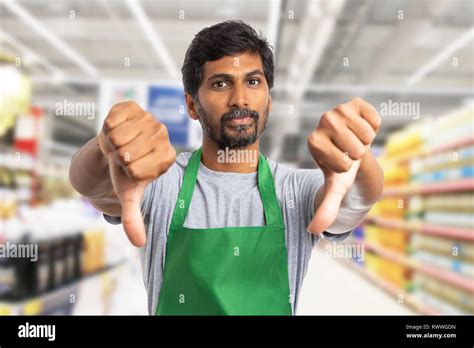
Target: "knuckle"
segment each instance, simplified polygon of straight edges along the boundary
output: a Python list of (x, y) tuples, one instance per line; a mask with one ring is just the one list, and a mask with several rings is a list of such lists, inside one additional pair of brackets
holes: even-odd
[(131, 157), (130, 152), (126, 149), (125, 149), (122, 148), (117, 151), (119, 159), (124, 163), (127, 163), (131, 161)]
[(170, 146), (169, 149), (169, 164), (172, 165), (176, 160), (176, 151), (174, 147), (172, 146)]
[(165, 135), (168, 136), (169, 133), (168, 130), (167, 126), (161, 123), (157, 123), (157, 126), (160, 132), (161, 132)]
[(108, 138), (110, 142), (114, 145), (117, 145), (119, 143), (120, 139), (117, 133), (115, 132), (111, 132), (110, 134), (109, 132)]
[(144, 117), (146, 117), (148, 119), (153, 119), (153, 120), (155, 119), (153, 114), (152, 113), (148, 111), (144, 111), (143, 113)]
[(123, 104), (124, 103), (117, 103), (113, 105), (110, 110), (110, 113), (114, 113), (118, 112), (121, 108)]
[(169, 144), (168, 148), (164, 154), (160, 156), (161, 160), (161, 162), (159, 166), (157, 166), (157, 172), (158, 170), (157, 176), (158, 176), (164, 173), (172, 166), (176, 159), (176, 150), (170, 145)]
[(345, 172), (345, 170), (341, 167), (343, 166), (339, 164), (335, 164), (337, 165), (334, 165), (332, 169), (335, 173), (340, 174)]
[(168, 166), (172, 164), (173, 160), (175, 159), (176, 153), (174, 149), (170, 144), (165, 151), (165, 152), (162, 158), (163, 158), (163, 162)]
[(357, 146), (353, 151), (352, 153), (353, 155), (352, 157), (357, 160), (361, 158), (362, 158), (365, 153), (365, 147), (361, 146)]
[(139, 106), (137, 102), (133, 100), (129, 100), (131, 101), (127, 101), (123, 102), (123, 105), (127, 108), (135, 109)]
[(126, 101), (124, 102), (120, 102), (113, 105), (110, 111), (111, 114), (115, 114), (121, 112), (123, 109), (128, 107), (129, 103), (130, 102)]
[(339, 104), (336, 108), (335, 106), (335, 110), (341, 114), (345, 116), (348, 111), (347, 108), (350, 107), (349, 105), (345, 104)]
[(336, 172), (338, 173), (342, 173), (347, 172), (350, 168), (352, 164), (352, 161), (348, 158), (344, 160), (339, 162), (336, 167)]
[(132, 163), (132, 164), (127, 165), (127, 170), (131, 178), (136, 180), (140, 180), (144, 179), (141, 177), (143, 176), (137, 165), (136, 165)]
[(368, 145), (368, 144), (372, 143), (376, 136), (376, 133), (372, 130), (370, 130), (367, 134), (366, 138), (367, 142), (366, 145)]
[(335, 113), (331, 112), (325, 112), (322, 116), (322, 117), (320, 122), (322, 126), (331, 128), (332, 129), (337, 127), (337, 122), (336, 118), (337, 116)]
[[(382, 123), (382, 120), (380, 116), (378, 114), (374, 121), (374, 124), (377, 130), (379, 129)], [(375, 138), (375, 133), (374, 136)]]
[(307, 139), (307, 143), (308, 145), (313, 147), (317, 147), (319, 143), (319, 137), (317, 133), (316, 132), (312, 132), (308, 135)]
[(157, 123), (155, 127), (156, 127), (156, 133), (161, 140), (165, 139), (168, 140), (169, 138), (169, 133), (167, 128), (164, 124), (160, 123)]
[(113, 126), (113, 122), (111, 117), (109, 115), (104, 121), (104, 125), (103, 125), (105, 130), (107, 131), (111, 130)]
[(330, 114), (332, 114), (328, 111), (325, 112), (321, 115), (320, 122), (325, 122), (330, 118)]
[(365, 127), (365, 128), (358, 132), (357, 135), (362, 143), (365, 145), (367, 145), (371, 144), (374, 139), (376, 134), (374, 130), (370, 127)]
[(109, 140), (113, 145), (118, 146), (120, 143), (120, 135), (115, 132), (110, 132), (108, 136)]

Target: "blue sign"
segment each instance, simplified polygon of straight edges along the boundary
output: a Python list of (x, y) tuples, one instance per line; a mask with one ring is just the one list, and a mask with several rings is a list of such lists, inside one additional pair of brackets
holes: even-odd
[(189, 117), (186, 111), (186, 106), (183, 88), (167, 86), (150, 86), (148, 93), (148, 105), (147, 110), (153, 114), (161, 123), (165, 124), (168, 130), (170, 141), (173, 145), (182, 146), (188, 146), (189, 138), (188, 140)]

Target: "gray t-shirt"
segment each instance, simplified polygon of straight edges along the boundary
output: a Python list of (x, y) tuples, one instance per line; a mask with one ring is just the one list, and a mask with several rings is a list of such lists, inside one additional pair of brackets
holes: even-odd
[[(184, 226), (191, 228), (208, 228), (242, 226), (265, 226), (264, 213), (257, 182), (257, 172), (245, 174), (213, 171), (200, 163), (195, 189)], [(317, 192), (324, 182), (324, 177), (320, 169), (293, 169), (272, 160), (268, 160), (275, 182), (275, 188), (284, 219), (288, 262), (288, 267), (293, 315), (296, 311), (300, 291), (306, 272), (312, 249), (323, 236), (316, 236), (305, 231), (314, 214), (314, 202)], [(148, 295), (148, 314), (154, 314), (157, 306), (163, 278), (167, 240), (170, 225), (175, 205), (191, 152), (184, 152), (179, 155), (176, 161), (167, 172), (149, 184), (142, 199), (142, 211), (147, 232), (147, 243), (140, 251), (144, 282)], [(364, 205), (357, 185), (353, 185), (342, 202), (336, 222), (324, 233), (324, 237), (337, 241), (344, 240), (364, 218), (371, 206)], [(120, 223), (120, 219), (104, 215), (107, 221), (114, 224)]]

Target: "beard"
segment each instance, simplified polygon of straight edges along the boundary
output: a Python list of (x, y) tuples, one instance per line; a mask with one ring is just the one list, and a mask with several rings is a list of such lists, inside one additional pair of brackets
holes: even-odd
[[(204, 133), (217, 145), (220, 150), (228, 149), (232, 149), (244, 147), (251, 145), (258, 139), (265, 129), (269, 111), (268, 106), (263, 117), (263, 126), (260, 132), (259, 131), (258, 123), (260, 116), (258, 112), (247, 108), (242, 108), (234, 109), (222, 115), (220, 119), (220, 127), (213, 125), (210, 118), (203, 109), (198, 99), (196, 99), (196, 110)], [(233, 119), (238, 119), (248, 117), (252, 119), (252, 122), (248, 124), (230, 126), (226, 123)]]

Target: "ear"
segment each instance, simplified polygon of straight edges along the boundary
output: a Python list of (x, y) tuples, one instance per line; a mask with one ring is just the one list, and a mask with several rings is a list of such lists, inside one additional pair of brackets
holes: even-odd
[(187, 109), (187, 111), (189, 115), (193, 120), (197, 120), (199, 119), (198, 115), (196, 111), (196, 105), (191, 95), (187, 93), (185, 93), (185, 97)]
[(269, 101), (268, 112), (270, 113), (272, 110), (272, 98), (270, 93), (269, 97)]

